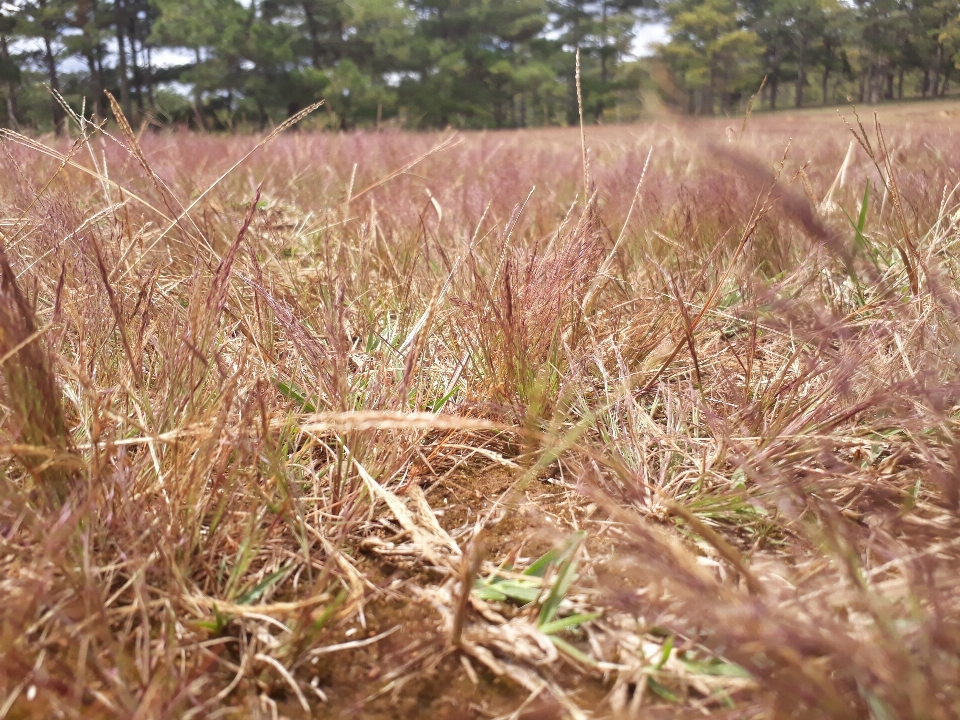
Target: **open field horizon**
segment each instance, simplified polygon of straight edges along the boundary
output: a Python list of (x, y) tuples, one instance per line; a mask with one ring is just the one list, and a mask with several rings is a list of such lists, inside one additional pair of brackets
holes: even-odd
[(449, 133), (360, 132), (222, 136), (109, 129), (76, 139), (32, 138), (0, 130), (0, 717), (126, 717), (615, 718), (670, 717), (951, 718), (960, 709), (960, 439), (958, 433), (960, 101), (878, 106), (879, 127), (869, 108), (814, 110), (701, 120), (671, 117), (629, 126), (590, 126), (579, 128)]

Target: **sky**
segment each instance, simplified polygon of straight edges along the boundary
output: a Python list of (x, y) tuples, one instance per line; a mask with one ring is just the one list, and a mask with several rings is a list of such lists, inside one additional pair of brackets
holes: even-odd
[(659, 23), (653, 23), (649, 24), (642, 24), (638, 26), (632, 49), (635, 56), (642, 57), (653, 55), (653, 45), (657, 43), (664, 43), (668, 40), (667, 25)]

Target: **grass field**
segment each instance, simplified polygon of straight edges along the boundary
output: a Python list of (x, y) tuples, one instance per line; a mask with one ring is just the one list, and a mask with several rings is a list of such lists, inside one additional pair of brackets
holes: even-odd
[(0, 402), (0, 717), (672, 718), (677, 717), (940, 719), (960, 714), (960, 429), (959, 104), (929, 103), (881, 108), (879, 131), (871, 111), (811, 112), (692, 122), (670, 119), (627, 127), (586, 127), (584, 154), (579, 129), (473, 134), (310, 134), (290, 130), (265, 138), (85, 129), (70, 142), (5, 134), (0, 145)]

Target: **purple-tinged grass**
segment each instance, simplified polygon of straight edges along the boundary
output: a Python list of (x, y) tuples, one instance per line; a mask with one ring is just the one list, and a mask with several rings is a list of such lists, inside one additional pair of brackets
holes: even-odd
[[(67, 145), (5, 133), (0, 148), (0, 282), (0, 451), (0, 716), (184, 717), (361, 713), (375, 717), (481, 717), (526, 708), (543, 716), (624, 717), (714, 713), (730, 717), (953, 718), (960, 701), (958, 375), (958, 136), (949, 103), (902, 109), (858, 134), (863, 149), (850, 154), (850, 131), (838, 117), (809, 113), (751, 118), (733, 147), (722, 121), (586, 129), (586, 153), (575, 129), (461, 135), (289, 133), (262, 138), (98, 131)], [(595, 195), (584, 203), (584, 156)]]

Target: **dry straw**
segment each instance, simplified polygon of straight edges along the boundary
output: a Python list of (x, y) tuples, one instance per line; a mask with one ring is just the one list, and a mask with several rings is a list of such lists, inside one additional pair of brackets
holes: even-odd
[[(811, 115), (786, 144), (777, 119), (754, 114), (731, 145), (713, 123), (586, 128), (577, 62), (580, 129), (458, 136), (285, 133), (303, 113), (261, 137), (135, 132), (114, 102), (115, 130), (72, 114), (78, 136), (69, 143), (2, 131), (0, 196), (0, 597), (0, 716), (189, 717), (363, 713), (431, 717), (441, 713), (584, 718), (666, 716), (948, 718), (958, 705), (957, 578), (960, 445), (957, 438), (958, 335), (956, 167), (960, 149), (944, 125), (906, 109), (850, 137), (836, 117)], [(865, 188), (887, 189), (878, 203)]]

